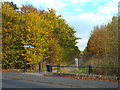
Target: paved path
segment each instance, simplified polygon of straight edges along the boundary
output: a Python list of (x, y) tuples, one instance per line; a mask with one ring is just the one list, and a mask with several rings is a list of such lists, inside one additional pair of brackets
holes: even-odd
[[(19, 79), (29, 81), (40, 83), (43, 83), (55, 85), (59, 85), (71, 87), (82, 88), (118, 88), (118, 83), (116, 82), (106, 82), (102, 81), (88, 80), (84, 80), (78, 79), (80, 80), (75, 79), (71, 79), (59, 77), (48, 77), (44, 76), (40, 73), (19, 73), (7, 72), (3, 72), (3, 75), (2, 73), (3, 78), (6, 78), (11, 79), (9, 78), (15, 79)], [(3, 84), (4, 86), (4, 81)]]

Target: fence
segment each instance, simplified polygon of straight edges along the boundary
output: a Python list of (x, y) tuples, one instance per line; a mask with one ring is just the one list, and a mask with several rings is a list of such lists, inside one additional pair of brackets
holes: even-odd
[(46, 65), (46, 63), (44, 62), (40, 62), (38, 63), (30, 64), (24, 63), (24, 67), (22, 68), (23, 70), (23, 72), (42, 72), (44, 69), (46, 71), (47, 70)]
[[(37, 63), (33, 64), (30, 65), (36, 65), (37, 69), (36, 67), (36, 71), (34, 66), (33, 71), (36, 72), (42, 72), (44, 68), (44, 71), (53, 72), (64, 73), (68, 73), (83, 74), (92, 74), (103, 75), (118, 76), (118, 69), (120, 69), (120, 67), (95, 67), (90, 65), (86, 66), (61, 66), (60, 64), (56, 65), (47, 64), (47, 66), (45, 63), (44, 67), (42, 63)], [(32, 69), (28, 68), (28, 65), (24, 64), (24, 69), (23, 67), (24, 70), (22, 71), (27, 72), (31, 70)]]
[(65, 66), (55, 65), (51, 65), (48, 69), (50, 70), (47, 70), (51, 72), (55, 70), (57, 71), (55, 72), (64, 73), (68, 73), (83, 74), (92, 74), (103, 75), (118, 76), (118, 69), (120, 69), (120, 67), (95, 67), (90, 65), (86, 66)]

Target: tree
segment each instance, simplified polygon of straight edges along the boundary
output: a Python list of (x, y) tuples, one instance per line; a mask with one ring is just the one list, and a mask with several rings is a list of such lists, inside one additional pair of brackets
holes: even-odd
[(27, 13), (34, 12), (38, 12), (36, 8), (35, 8), (31, 5), (22, 5), (21, 10), (22, 13)]
[(3, 4), (2, 7), (2, 28), (3, 30), (2, 35), (3, 33), (2, 42), (3, 42), (2, 45), (3, 45), (2, 47), (3, 55), (2, 53), (3, 66), (5, 65), (9, 67), (10, 66), (15, 65), (18, 61), (19, 56), (22, 51), (22, 45), (19, 35), (19, 29), (18, 27), (20, 26), (18, 26), (20, 22), (19, 19), (20, 21), (19, 13), (15, 13), (17, 12), (12, 8), (11, 7), (9, 3), (5, 3), (7, 4)]
[(105, 25), (98, 26), (94, 27), (94, 28), (88, 41), (88, 43), (85, 51), (86, 55), (90, 56), (88, 57), (92, 57), (96, 56), (101, 58), (101, 60), (105, 61), (105, 60), (107, 61), (106, 64), (108, 63), (109, 65), (112, 64), (110, 65), (115, 66), (117, 65), (118, 51), (118, 18), (114, 16), (112, 19), (112, 21)]
[[(52, 26), (53, 24), (53, 30), (52, 28), (51, 36), (49, 37), (51, 40), (55, 40), (54, 42), (54, 46), (53, 43), (52, 44), (50, 40), (50, 46), (49, 51), (51, 52), (49, 60), (50, 62), (54, 61), (52, 62), (61, 62), (61, 60), (64, 61), (62, 60), (66, 61), (64, 60), (68, 61), (72, 61), (70, 60), (76, 57), (75, 56), (80, 52), (77, 52), (73, 54), (72, 51), (73, 53), (76, 49), (75, 45), (76, 45), (77, 42), (75, 41), (80, 38), (78, 38), (74, 35), (76, 31), (74, 31), (74, 29), (67, 24), (64, 19), (62, 19), (61, 15), (56, 16), (56, 14), (54, 13), (56, 13), (54, 9), (49, 9), (49, 12), (46, 12), (43, 16), (45, 20), (49, 21)], [(54, 54), (56, 56), (53, 56), (53, 52)], [(52, 48), (56, 48), (57, 49), (52, 49)], [(62, 53), (62, 54), (60, 53), (61, 51)], [(77, 51), (79, 51), (78, 49)]]
[[(60, 15), (58, 17), (55, 13), (55, 10), (53, 9), (49, 9), (49, 11), (45, 11), (43, 10), (39, 11), (34, 7), (31, 5), (24, 5), (21, 7), (21, 11), (19, 12), (16, 11), (15, 8), (12, 8), (10, 3), (4, 3), (2, 6), (2, 11), (3, 19), (2, 17), (3, 23), (2, 21), (3, 27), (3, 57), (2, 55), (3, 61), (3, 66), (14, 67), (23, 65), (23, 63), (31, 64), (38, 63), (42, 61), (46, 60), (50, 63), (55, 64), (63, 62), (70, 62), (73, 58), (77, 56), (79, 52), (79, 49), (75, 46), (77, 42), (76, 41), (78, 38), (74, 35), (76, 31), (66, 23), (64, 19), (62, 19)], [(35, 47), (33, 48), (28, 48), (23, 46), (25, 45), (30, 45)]]
[(19, 9), (16, 4), (15, 4), (12, 2), (3, 2), (6, 4), (10, 4), (10, 7), (14, 9), (14, 10), (18, 10)]

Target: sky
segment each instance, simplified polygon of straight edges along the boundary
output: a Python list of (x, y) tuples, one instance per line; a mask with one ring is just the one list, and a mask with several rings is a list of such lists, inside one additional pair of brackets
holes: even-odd
[(78, 42), (76, 46), (78, 46), (81, 51), (83, 51), (87, 45), (88, 40), (90, 36), (91, 31), (93, 30), (94, 26), (99, 25), (108, 24), (106, 23), (110, 22), (113, 16), (117, 15), (118, 11), (118, 4), (119, 0), (2, 0), (5, 1), (13, 1), (13, 3), (17, 4), (18, 7), (20, 7), (24, 4), (25, 5), (31, 4), (38, 9), (43, 10), (47, 10), (47, 8), (52, 8), (56, 10), (56, 14), (59, 15), (59, 14), (62, 15), (62, 18), (65, 19), (68, 24), (75, 29), (76, 33), (75, 35), (78, 37), (83, 38), (76, 41)]

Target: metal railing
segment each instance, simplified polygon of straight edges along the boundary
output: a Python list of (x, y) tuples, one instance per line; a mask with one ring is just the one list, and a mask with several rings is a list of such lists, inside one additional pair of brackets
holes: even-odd
[[(79, 66), (71, 65), (73, 66), (68, 65), (70, 66), (65, 66), (58, 64), (59, 65), (45, 64), (43, 69), (42, 65), (43, 67), (42, 63), (36, 63), (34, 64), (24, 64), (24, 67), (22, 68), (24, 72), (27, 72), (32, 71), (31, 68), (28, 68), (28, 65), (34, 65), (33, 68), (33, 72), (40, 72), (45, 71), (50, 72), (63, 73), (67, 73), (82, 74), (90, 74), (103, 75), (118, 76), (119, 71), (118, 71), (120, 68), (120, 67), (96, 67), (91, 65), (85, 66)], [(36, 70), (35, 67), (34, 66), (36, 66)]]
[(52, 65), (51, 69), (53, 69), (51, 71), (55, 69), (58, 71), (56, 72), (64, 73), (68, 73), (83, 74), (92, 74), (103, 75), (118, 76), (118, 71), (120, 68), (120, 67), (95, 67), (90, 65), (86, 66), (64, 66), (56, 65)]

